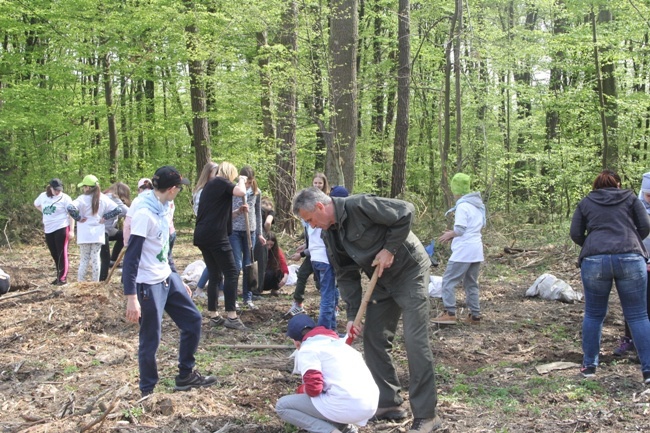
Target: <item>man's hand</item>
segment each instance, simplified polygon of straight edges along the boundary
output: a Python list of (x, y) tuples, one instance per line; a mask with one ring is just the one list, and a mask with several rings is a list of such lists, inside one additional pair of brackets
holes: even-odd
[(452, 230), (446, 230), (438, 239), (438, 241), (444, 243), (451, 241), (451, 240), (458, 235)]
[(373, 262), (373, 266), (379, 266), (378, 277), (381, 277), (384, 269), (388, 269), (392, 266), (394, 259), (394, 255), (386, 249), (382, 249), (376, 256)]
[(301, 254), (306, 248), (306, 244), (302, 244), (297, 248), (295, 253), (289, 258), (294, 261), (299, 261), (301, 258)]
[(141, 307), (136, 295), (127, 295), (126, 317), (127, 321), (134, 323), (138, 323), (141, 316)]
[(184, 282), (183, 281), (184, 286), (189, 297), (192, 298), (192, 291), (188, 284), (187, 284)]
[(348, 321), (346, 327), (346, 331), (349, 336), (353, 336), (355, 338), (362, 333), (363, 329), (363, 325), (355, 326), (353, 321)]

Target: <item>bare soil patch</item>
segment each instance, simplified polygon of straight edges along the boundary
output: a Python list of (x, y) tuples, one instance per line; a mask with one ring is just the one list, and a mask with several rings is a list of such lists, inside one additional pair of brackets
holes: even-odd
[[(278, 299), (268, 296), (258, 301), (260, 311), (244, 311), (241, 317), (250, 330), (245, 332), (214, 328), (205, 322), (197, 359), (200, 372), (218, 375), (220, 384), (210, 388), (181, 393), (172, 392), (176, 366), (178, 332), (169, 318), (165, 316), (163, 340), (158, 353), (160, 382), (153, 395), (142, 401), (137, 384), (137, 327), (124, 321), (124, 302), (118, 277), (110, 284), (72, 283), (62, 288), (49, 285), (54, 276), (51, 260), (44, 244), (5, 250), (0, 260), (0, 267), (20, 275), (11, 293), (0, 299), (0, 432), (71, 432), (75, 431), (162, 432), (290, 432), (297, 429), (283, 424), (273, 412), (277, 397), (294, 391), (300, 379), (292, 374), (291, 349), (277, 349), (278, 344), (290, 348), (283, 313), (291, 306), (291, 286)], [(636, 357), (617, 359), (610, 354), (623, 327), (618, 299), (613, 295), (602, 343), (602, 364), (594, 381), (581, 379), (576, 368), (539, 375), (534, 367), (556, 361), (581, 362), (580, 334), (583, 305), (523, 298), (525, 290), (542, 272), (551, 272), (581, 290), (573, 249), (550, 247), (537, 253), (490, 254), (481, 275), (483, 322), (480, 326), (461, 325), (441, 327), (431, 323), (431, 337), (437, 364), (439, 408), (446, 432), (598, 432), (649, 431), (650, 392), (644, 389)], [(180, 236), (174, 251), (179, 270), (201, 257), (187, 235)], [(394, 354), (407, 399), (408, 374), (402, 340), (397, 338)], [(407, 432), (409, 423), (375, 422), (363, 428), (363, 432)], [(317, 315), (319, 295), (311, 283), (307, 290), (307, 311)], [(75, 279), (78, 249), (71, 244), (71, 281)], [(432, 299), (432, 317), (441, 310), (441, 302)], [(439, 268), (432, 268), (432, 273), (442, 276), (444, 261)], [(340, 331), (344, 330), (344, 313), (340, 317)], [(459, 289), (460, 307), (464, 299)]]

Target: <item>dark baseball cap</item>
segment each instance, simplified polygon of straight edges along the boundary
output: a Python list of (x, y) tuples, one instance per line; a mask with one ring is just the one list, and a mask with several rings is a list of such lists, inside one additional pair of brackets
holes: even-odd
[(49, 183), (49, 184), (52, 189), (60, 191), (63, 190), (63, 185), (60, 179), (56, 178), (53, 178)]
[(349, 193), (347, 189), (343, 186), (335, 186), (331, 189), (330, 193), (330, 197), (348, 197)]
[(306, 314), (298, 314), (289, 320), (288, 325), (287, 331), (286, 335), (296, 341), (303, 341), (303, 336), (302, 331), (306, 328), (315, 328), (316, 324), (310, 316)]
[(155, 188), (159, 190), (165, 190), (176, 186), (183, 185), (189, 185), (190, 183), (188, 179), (182, 177), (178, 171), (172, 166), (163, 166), (156, 171), (152, 179), (152, 183)]

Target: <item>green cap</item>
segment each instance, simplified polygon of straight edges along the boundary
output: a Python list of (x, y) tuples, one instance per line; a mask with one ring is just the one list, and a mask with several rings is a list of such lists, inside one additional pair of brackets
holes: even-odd
[(97, 177), (93, 175), (86, 175), (83, 179), (81, 183), (78, 184), (78, 187), (87, 186), (91, 187), (98, 186), (99, 182)]
[(458, 195), (460, 196), (468, 194), (470, 191), (470, 176), (463, 173), (458, 173), (453, 176), (450, 185), (451, 190), (454, 195)]

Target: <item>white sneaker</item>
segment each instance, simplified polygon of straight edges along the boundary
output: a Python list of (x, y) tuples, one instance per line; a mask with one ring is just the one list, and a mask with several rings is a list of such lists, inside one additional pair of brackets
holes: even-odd
[(251, 310), (256, 310), (260, 309), (250, 300), (245, 302), (245, 307)]
[(285, 319), (286, 318), (290, 318), (296, 315), (304, 313), (305, 311), (302, 305), (298, 304), (295, 302), (293, 302), (292, 306), (288, 312), (284, 314)]

